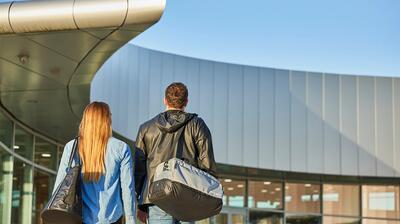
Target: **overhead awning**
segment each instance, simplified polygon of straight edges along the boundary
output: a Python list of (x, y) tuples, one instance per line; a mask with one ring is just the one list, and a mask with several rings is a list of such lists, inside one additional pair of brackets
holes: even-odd
[(90, 83), (97, 71), (102, 65), (115, 51), (155, 23), (161, 18), (165, 5), (165, 0), (48, 0), (44, 1), (24, 1), (4, 3), (0, 4), (0, 104), (20, 121), (40, 132), (54, 139), (63, 142), (76, 135), (80, 116), (84, 107), (89, 101)]

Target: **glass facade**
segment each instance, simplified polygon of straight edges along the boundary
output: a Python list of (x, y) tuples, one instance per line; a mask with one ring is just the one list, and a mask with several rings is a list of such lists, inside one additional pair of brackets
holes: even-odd
[(59, 159), (59, 150), (62, 146), (38, 136), (34, 132), (15, 123), (0, 111), (0, 210), (0, 223), (9, 224), (38, 224), (42, 223), (40, 217), (40, 213), (47, 202), (52, 191)]
[[(235, 203), (233, 207), (228, 203), (224, 203), (224, 208), (221, 215), (210, 219), (210, 223), (221, 223), (219, 222), (213, 222), (225, 216), (224, 223), (241, 223), (240, 221), (232, 222), (233, 217), (243, 217), (243, 212), (245, 217), (246, 223), (257, 224), (317, 224), (321, 223), (334, 224), (385, 224), (400, 223), (399, 211), (400, 205), (399, 185), (375, 185), (359, 184), (321, 183), (303, 182), (299, 183), (287, 181), (281, 181), (271, 180), (267, 178), (260, 180), (244, 179), (242, 180), (236, 179), (225, 178), (220, 180), (224, 186), (224, 190), (227, 195), (241, 196), (246, 195), (247, 201), (240, 201), (240, 204)], [(235, 190), (233, 186), (240, 185), (240, 194), (237, 190), (234, 195)]]

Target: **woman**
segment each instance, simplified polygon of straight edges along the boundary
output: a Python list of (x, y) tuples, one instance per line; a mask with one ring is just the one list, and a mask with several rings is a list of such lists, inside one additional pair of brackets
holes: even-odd
[[(81, 174), (81, 185), (83, 206), (82, 211), (82, 219), (85, 224), (102, 223), (122, 223), (122, 216), (124, 215), (127, 224), (135, 223), (135, 204), (133, 168), (130, 148), (127, 144), (112, 137), (111, 119), (111, 115), (109, 107), (106, 103), (98, 102), (93, 102), (85, 108), (79, 130), (78, 149), (80, 162), (82, 167)], [(71, 151), (75, 140), (72, 140), (65, 145), (57, 176), (54, 189), (58, 186), (65, 176)], [(75, 162), (79, 160), (74, 160), (72, 166), (75, 166)]]

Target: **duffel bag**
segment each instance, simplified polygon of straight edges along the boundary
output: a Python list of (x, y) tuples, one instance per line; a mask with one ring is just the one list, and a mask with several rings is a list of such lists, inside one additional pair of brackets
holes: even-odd
[(156, 169), (153, 181), (149, 190), (149, 200), (166, 212), (178, 220), (187, 222), (200, 220), (219, 214), (222, 208), (223, 189), (218, 179), (207, 173), (177, 158), (173, 158), (166, 162), (159, 164)]

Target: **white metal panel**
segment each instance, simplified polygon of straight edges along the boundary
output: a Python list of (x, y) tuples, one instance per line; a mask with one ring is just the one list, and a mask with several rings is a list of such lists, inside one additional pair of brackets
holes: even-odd
[(393, 100), (392, 83), (391, 78), (380, 78), (376, 80), (376, 96), (377, 136), (376, 142), (377, 144), (377, 174), (380, 176), (394, 176), (393, 165), (393, 103), (392, 98)]
[(229, 110), (228, 117), (228, 163), (230, 164), (243, 165), (243, 110), (243, 106), (241, 102), (243, 102), (243, 69), (241, 66), (233, 65), (229, 65), (228, 70), (229, 87), (228, 112)]
[(339, 133), (340, 125), (340, 89), (339, 76), (331, 74), (325, 74), (324, 77), (324, 117), (324, 163), (325, 167), (324, 169), (325, 173), (330, 174), (341, 174), (341, 148), (340, 131)]
[(200, 60), (189, 58), (187, 64), (188, 62), (187, 69), (187, 84), (186, 82), (189, 92), (189, 103), (187, 109), (188, 111), (193, 112), (197, 112), (198, 114), (200, 102), (200, 87), (199, 68)]
[(394, 85), (394, 91), (393, 89), (394, 97), (393, 99), (394, 103), (394, 132), (394, 153), (393, 157), (394, 163), (395, 176), (400, 177), (400, 79), (393, 79)]
[(275, 88), (275, 82), (274, 69), (265, 68), (260, 69), (259, 100), (259, 154), (258, 163), (261, 168), (273, 169), (275, 164), (274, 141), (274, 131), (275, 121), (274, 117), (275, 99), (274, 95), (275, 93), (274, 86)]
[(352, 76), (340, 76), (341, 84), (341, 144), (342, 148), (341, 157), (341, 162), (342, 174), (357, 175), (358, 173), (358, 157), (357, 134), (357, 86), (356, 77)]
[(307, 126), (306, 121), (307, 123), (306, 92), (306, 76), (305, 72), (291, 72), (291, 124), (291, 166), (292, 170), (303, 172), (307, 172)]
[[(128, 45), (127, 44), (129, 51), (128, 58), (130, 59), (125, 62), (129, 64), (129, 89), (125, 91), (129, 100), (130, 104), (126, 105), (126, 109), (124, 111), (128, 114), (125, 115), (126, 121), (129, 125), (129, 133), (122, 133), (128, 138), (132, 136), (131, 139), (136, 140), (137, 131), (140, 124), (139, 121), (139, 63), (139, 55), (138, 57), (139, 52), (138, 48)], [(116, 74), (110, 74), (111, 77), (115, 77)], [(112, 127), (115, 127), (114, 123)]]
[(200, 97), (199, 95), (200, 103), (200, 107), (198, 112), (199, 116), (203, 118), (207, 125), (210, 129), (213, 134), (213, 113), (214, 91), (213, 87), (214, 79), (214, 65), (212, 62), (208, 61), (201, 61), (200, 64), (200, 69), (199, 74), (200, 80)]
[(175, 82), (179, 82), (186, 83), (187, 81), (187, 60), (185, 57), (179, 56), (174, 56), (174, 73), (173, 71), (174, 80)]
[(322, 84), (323, 74), (319, 73), (307, 73), (307, 108), (308, 106), (307, 115), (307, 171), (313, 173), (317, 173), (324, 168), (323, 160), (324, 138), (324, 133), (322, 113), (322, 99), (323, 95)]
[(139, 93), (138, 95), (139, 99), (139, 103), (137, 107), (139, 114), (139, 122), (142, 123), (146, 121), (151, 117), (149, 113), (149, 78), (150, 60), (149, 62), (150, 57), (149, 50), (143, 49), (139, 49), (139, 59), (138, 63), (139, 71)]
[(214, 100), (213, 109), (214, 122), (213, 141), (216, 160), (222, 163), (227, 163), (228, 153), (228, 147), (227, 149), (228, 141), (228, 113), (229, 115), (228, 106), (228, 91), (229, 87), (228, 78), (228, 65), (221, 63), (216, 63), (214, 69)]
[(159, 108), (161, 107), (163, 108), (163, 98), (164, 92), (162, 88), (162, 55), (152, 51), (150, 53), (150, 61), (149, 84), (149, 116), (152, 117), (163, 111), (164, 110)]
[(276, 70), (275, 77), (275, 116), (275, 169), (282, 170), (290, 170), (290, 163), (291, 159), (290, 154), (290, 103), (289, 80), (289, 71), (285, 70)]
[(243, 161), (245, 166), (250, 167), (258, 167), (258, 147), (259, 142), (258, 138), (259, 112), (258, 108), (259, 106), (259, 90), (258, 92), (259, 84), (259, 72), (258, 68), (252, 67), (244, 67), (244, 88), (243, 105), (244, 109), (243, 114), (243, 148), (244, 152)]
[(374, 77), (359, 77), (358, 80), (359, 89), (358, 104), (358, 111), (359, 121), (358, 125), (359, 129), (359, 175), (375, 176), (377, 168), (376, 167), (375, 144), (375, 93), (374, 89), (375, 81)]
[[(128, 51), (120, 51), (107, 62), (93, 81), (92, 90), (92, 100), (103, 100), (110, 103), (115, 116), (113, 126), (115, 130), (134, 140), (139, 124), (164, 109), (161, 101), (166, 86), (175, 80), (184, 80), (189, 89), (189, 102), (188, 111), (198, 113), (203, 117), (213, 133), (213, 140), (217, 162), (235, 165), (257, 167), (261, 168), (342, 175), (359, 175), (374, 176), (379, 169), (378, 176), (393, 176), (395, 169), (399, 170), (400, 166), (397, 158), (399, 154), (400, 112), (400, 81), (388, 78), (374, 78), (314, 73), (306, 78), (303, 72), (252, 67), (213, 62), (190, 58), (177, 59), (179, 56), (147, 50), (128, 45)], [(380, 127), (375, 130), (374, 117)], [(375, 132), (379, 137), (379, 142), (374, 141)], [(379, 93), (374, 94), (375, 81)], [(374, 97), (378, 99), (375, 105)]]

